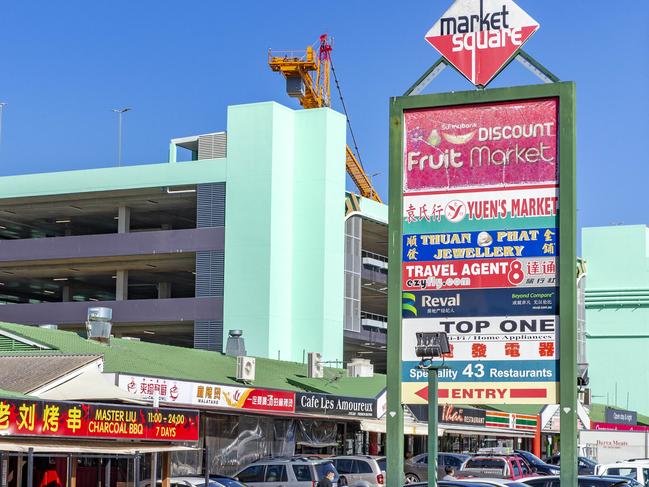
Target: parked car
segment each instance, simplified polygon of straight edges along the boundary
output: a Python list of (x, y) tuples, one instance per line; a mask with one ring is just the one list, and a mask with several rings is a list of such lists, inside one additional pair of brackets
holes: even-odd
[[(527, 487), (527, 485), (519, 482), (505, 480), (483, 479), (472, 479), (468, 480), (438, 481), (438, 487)], [(427, 483), (423, 482), (418, 483), (408, 484), (403, 487), (427, 487)]]
[[(579, 456), (578, 459), (578, 475), (595, 475), (595, 468), (597, 465), (597, 463), (587, 457)], [(560, 466), (560, 454), (556, 454), (548, 459), (547, 463), (554, 465)]]
[(635, 480), (645, 487), (649, 487), (649, 460), (642, 459), (619, 462), (611, 464), (603, 464), (597, 465), (595, 472), (596, 475), (600, 475), (619, 476), (631, 478)]
[[(170, 477), (170, 487), (205, 487), (205, 476), (195, 476)], [(231, 477), (219, 475), (210, 475), (209, 486), (207, 487), (246, 487), (242, 483)], [(141, 483), (142, 487), (151, 487), (151, 480), (146, 480)], [(156, 485), (158, 487), (162, 487), (162, 480), (157, 480)]]
[[(578, 487), (641, 487), (643, 485), (632, 479), (616, 476), (594, 476), (592, 475), (584, 476), (579, 475), (578, 478)], [(559, 476), (546, 476), (529, 479), (525, 479), (524, 484), (530, 487), (560, 487), (560, 480)]]
[(312, 487), (330, 471), (334, 471), (333, 487), (338, 487), (339, 476), (331, 460), (312, 460), (301, 457), (294, 457), (290, 458), (274, 458), (259, 460), (239, 471), (235, 476), (237, 480), (251, 487)]
[(511, 480), (517, 480), (535, 476), (537, 475), (531, 470), (529, 465), (520, 457), (516, 455), (477, 455), (466, 460), (457, 474), (457, 478), (491, 478)]
[(531, 452), (524, 450), (514, 450), (514, 453), (525, 459), (531, 466), (534, 472), (540, 475), (558, 475), (560, 471), (559, 467), (545, 462)]
[(340, 477), (339, 486), (361, 487), (382, 487), (385, 483), (384, 469), (382, 469), (377, 460), (378, 457), (358, 455), (354, 456), (337, 456), (330, 459), (336, 468)]
[[(404, 462), (405, 483), (414, 483), (428, 479), (428, 453), (422, 453), (409, 459)], [(437, 474), (438, 478), (442, 478), (445, 474), (445, 466), (452, 466), (457, 472), (462, 465), (471, 456), (463, 454), (447, 453), (438, 453), (438, 463)]]

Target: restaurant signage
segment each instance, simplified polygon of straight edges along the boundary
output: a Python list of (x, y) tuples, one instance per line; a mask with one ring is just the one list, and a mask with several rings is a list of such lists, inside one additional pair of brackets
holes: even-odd
[(605, 407), (605, 422), (612, 424), (635, 425), (637, 424), (637, 412), (633, 411), (624, 410), (616, 409), (609, 407)]
[(283, 391), (199, 382), (193, 382), (125, 374), (120, 374), (118, 380), (119, 387), (132, 393), (137, 397), (146, 400), (152, 400), (157, 393), (160, 402), (197, 406), (231, 409), (278, 412), (293, 412), (295, 408), (295, 393), (291, 391)]
[(346, 416), (376, 418), (377, 414), (376, 406), (378, 402), (374, 399), (338, 396), (310, 393), (296, 393), (295, 412), (314, 414), (320, 414), (345, 417)]
[(96, 404), (39, 400), (0, 399), (0, 435), (76, 438), (115, 439), (168, 441), (199, 441), (199, 413), (195, 411), (176, 409), (121, 406), (105, 404)]

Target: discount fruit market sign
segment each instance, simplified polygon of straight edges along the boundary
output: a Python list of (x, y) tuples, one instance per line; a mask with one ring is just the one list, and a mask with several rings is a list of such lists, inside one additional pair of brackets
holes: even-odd
[(539, 27), (539, 24), (511, 0), (457, 0), (433, 26), (424, 37), (434, 47), (462, 74), (476, 86), (486, 86), (499, 71), (523, 45)]

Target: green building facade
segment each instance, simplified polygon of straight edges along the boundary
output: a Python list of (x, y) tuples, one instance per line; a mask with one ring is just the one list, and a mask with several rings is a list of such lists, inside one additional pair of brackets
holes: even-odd
[(649, 353), (649, 228), (645, 225), (622, 225), (615, 226), (584, 228), (582, 232), (582, 254), (587, 263), (585, 303), (586, 309), (587, 352), (589, 367), (590, 385), (594, 402), (603, 403), (646, 413), (649, 409), (649, 363), (647, 357)]

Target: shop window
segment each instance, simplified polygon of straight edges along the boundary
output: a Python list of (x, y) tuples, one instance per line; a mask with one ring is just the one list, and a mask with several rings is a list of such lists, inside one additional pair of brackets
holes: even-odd
[(286, 482), (287, 478), (286, 465), (268, 465), (266, 469), (265, 482)]
[(239, 481), (243, 483), (256, 482), (264, 482), (264, 473), (265, 465), (254, 465), (245, 469), (237, 476)]
[(310, 467), (306, 465), (293, 465), (293, 469), (297, 482), (307, 481), (308, 482), (313, 480)]

